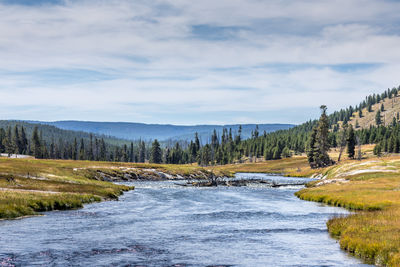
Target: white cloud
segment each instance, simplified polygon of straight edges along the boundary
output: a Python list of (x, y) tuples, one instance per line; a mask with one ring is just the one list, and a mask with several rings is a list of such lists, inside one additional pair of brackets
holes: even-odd
[[(400, 22), (397, 16), (400, 10), (400, 4), (394, 1), (355, 0), (351, 1), (258, 1), (254, 0), (188, 1), (179, 0), (153, 1), (75, 1), (66, 1), (64, 5), (32, 6), (0, 5), (0, 106), (19, 109), (15, 116), (21, 119), (68, 119), (121, 120), (130, 117), (129, 121), (203, 123), (220, 120), (218, 112), (264, 113), (263, 122), (272, 122), (281, 110), (311, 108), (323, 102), (333, 109), (356, 103), (373, 90), (380, 91), (398, 84), (400, 53), (398, 47), (400, 38), (396, 31), (388, 29), (387, 24), (395, 28)], [(342, 69), (331, 65), (376, 63), (371, 67)], [(300, 122), (308, 118), (309, 114), (299, 114), (283, 122)], [(65, 71), (65, 79), (53, 81), (51, 72), (42, 71), (55, 70), (62, 76)], [(247, 115), (239, 116), (233, 114), (226, 122), (243, 122)], [(197, 25), (206, 25), (204, 32), (194, 35), (191, 28)], [(100, 73), (93, 79), (85, 79), (86, 71)], [(169, 121), (158, 121), (161, 113), (170, 113)], [(213, 117), (198, 118), (200, 113), (215, 112)], [(221, 27), (228, 27), (230, 37), (224, 38)], [(70, 72), (83, 72), (78, 76), (69, 77)], [(60, 106), (59, 112), (47, 112)]]

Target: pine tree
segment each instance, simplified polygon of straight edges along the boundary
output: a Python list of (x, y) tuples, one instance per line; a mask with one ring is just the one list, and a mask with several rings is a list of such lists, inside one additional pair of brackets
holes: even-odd
[(381, 125), (382, 122), (381, 117), (381, 112), (382, 111), (378, 110), (375, 117), (375, 121), (377, 126)]
[(316, 163), (315, 163), (316, 145), (317, 128), (315, 127), (314, 127), (309, 137), (306, 150), (308, 161), (311, 167), (314, 167)]
[(382, 102), (380, 109), (381, 113), (382, 112), (385, 110), (384, 105)]
[(87, 153), (88, 153), (87, 159), (89, 160), (93, 160), (93, 153), (94, 155), (93, 151), (94, 153), (93, 146), (93, 136), (91, 133), (89, 139), (89, 149)]
[(195, 142), (196, 151), (199, 151), (200, 149), (200, 142), (197, 131), (195, 134), (195, 140), (194, 144)]
[(254, 138), (257, 138), (259, 135), (259, 128), (257, 124), (253, 134)]
[(33, 154), (35, 158), (42, 158), (42, 146), (39, 135), (38, 129), (37, 125), (34, 129), (32, 136), (32, 140), (31, 142)]
[(144, 163), (146, 158), (146, 150), (145, 143), (144, 141), (140, 141), (139, 152), (139, 161), (140, 163)]
[(1, 154), (3, 152), (5, 152), (5, 147), (4, 142), (5, 144), (6, 135), (5, 130), (2, 128), (0, 128), (0, 150)]
[(350, 125), (348, 130), (347, 143), (347, 149), (348, 157), (353, 159), (355, 155), (355, 150), (356, 140), (354, 131), (352, 125)]
[(379, 157), (381, 156), (381, 153), (382, 149), (380, 144), (376, 144), (373, 150), (374, 155), (375, 155)]
[(131, 142), (130, 145), (129, 156), (129, 160), (130, 162), (134, 162), (135, 161), (134, 156), (134, 149), (133, 142)]
[(235, 142), (237, 146), (240, 142), (241, 141), (242, 127), (243, 126), (239, 125), (238, 133), (235, 138)]
[(74, 140), (72, 148), (72, 158), (73, 160), (77, 160), (78, 158), (78, 152), (77, 154), (78, 148), (77, 140), (75, 137)]
[(85, 160), (85, 147), (83, 137), (80, 142), (79, 156), (79, 160)]
[(17, 125), (14, 126), (13, 142), (14, 149), (13, 153), (20, 154), (22, 154), (22, 150), (23, 150), (20, 138), (19, 130)]
[(107, 150), (105, 142), (103, 138), (102, 138), (100, 142), (100, 153), (99, 157), (101, 161), (106, 161), (107, 159)]
[(24, 154), (27, 154), (28, 152), (28, 141), (24, 127), (22, 125), (21, 130), (20, 141), (22, 152), (20, 153)]
[(315, 160), (317, 167), (322, 167), (330, 165), (331, 163), (328, 153), (330, 146), (328, 138), (329, 128), (329, 123), (328, 118), (326, 114), (327, 106), (323, 105), (320, 107), (321, 111), (321, 115), (318, 124), (317, 128), (316, 143), (316, 149)]
[(150, 160), (151, 163), (157, 163), (157, 164), (162, 162), (162, 152), (160, 146), (160, 145), (157, 139), (156, 138), (152, 144)]

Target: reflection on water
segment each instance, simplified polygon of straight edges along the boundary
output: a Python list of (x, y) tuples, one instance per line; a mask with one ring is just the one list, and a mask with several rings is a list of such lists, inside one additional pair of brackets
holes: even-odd
[[(292, 194), (301, 187), (297, 186), (274, 188), (261, 184), (244, 187), (191, 188), (179, 186), (174, 182), (135, 182), (136, 190), (125, 194), (119, 201), (105, 202), (88, 205), (82, 210), (50, 212), (44, 216), (12, 221), (0, 221), (0, 266), (30, 266), (34, 265), (81, 266), (251, 266), (361, 266), (360, 261), (348, 256), (339, 249), (339, 245), (327, 234), (325, 222), (331, 217), (340, 214), (345, 214), (346, 210), (299, 200)], [(272, 176), (264, 174), (239, 174), (237, 178), (248, 179), (265, 179), (281, 183), (299, 183), (303, 179)]]

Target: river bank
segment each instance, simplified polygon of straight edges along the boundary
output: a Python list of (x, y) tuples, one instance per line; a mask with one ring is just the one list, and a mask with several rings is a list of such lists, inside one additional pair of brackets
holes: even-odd
[[(125, 191), (132, 190), (133, 188), (115, 184), (115, 182), (125, 182), (141, 180), (181, 180), (185, 179), (190, 181), (209, 180), (218, 177), (233, 177), (235, 173), (249, 171), (271, 173), (294, 172), (298, 175), (301, 167), (305, 167), (306, 161), (302, 157), (255, 164), (236, 164), (221, 166), (202, 167), (195, 165), (174, 165), (139, 163), (124, 163), (64, 160), (41, 160), (29, 158), (1, 158), (0, 159), (0, 219), (13, 219), (37, 214), (44, 211), (82, 208), (83, 204), (105, 200), (116, 200)], [(228, 185), (240, 184), (236, 182)]]
[(320, 180), (307, 184), (308, 188), (296, 192), (296, 196), (304, 200), (316, 201), (357, 211), (356, 214), (344, 217), (334, 218), (328, 221), (328, 229), (332, 236), (338, 239), (342, 248), (371, 263), (378, 265), (400, 266), (400, 222), (400, 157), (391, 156), (379, 158), (369, 157), (361, 161), (346, 160), (337, 165), (323, 169), (313, 170), (309, 168), (306, 158), (300, 156), (286, 159), (264, 162), (225, 165), (221, 166), (200, 167), (195, 165), (166, 165), (54, 160), (16, 159), (0, 158), (0, 218), (12, 219), (45, 211), (82, 208), (83, 204), (98, 201), (116, 199), (125, 191), (134, 189), (123, 185), (117, 185), (112, 182), (150, 180), (170, 180), (174, 181), (185, 180), (193, 181), (206, 180), (212, 177), (230, 177), (239, 172), (279, 173), (294, 177), (316, 177)]
[(341, 248), (363, 259), (367, 262), (380, 266), (400, 266), (400, 156), (389, 156), (379, 158), (370, 158), (359, 161), (346, 161), (339, 164), (319, 171), (321, 179), (310, 183), (307, 188), (301, 190), (295, 193), (300, 199), (325, 203), (331, 205), (345, 208), (357, 212), (352, 215), (330, 219), (327, 224), (330, 234), (339, 240)]
[(0, 260), (16, 266), (36, 265), (77, 266), (184, 266), (294, 266), (368, 266), (341, 250), (334, 239), (330, 238), (327, 231), (326, 222), (330, 217), (350, 214), (344, 209), (300, 200), (293, 195), (301, 186), (294, 185), (311, 179), (283, 177), (276, 175), (245, 173), (236, 174), (236, 179), (251, 180), (260, 179), (273, 181), (278, 184), (292, 183), (293, 186), (274, 188), (264, 184), (256, 184), (240, 187), (225, 186), (211, 187), (183, 187), (176, 184), (186, 184), (186, 180), (176, 180), (151, 181), (139, 180), (123, 183), (130, 186), (135, 185), (135, 191), (127, 192), (120, 197), (120, 201), (105, 202), (87, 205), (82, 209), (69, 211), (47, 212), (46, 216), (29, 218), (22, 220), (0, 221)]

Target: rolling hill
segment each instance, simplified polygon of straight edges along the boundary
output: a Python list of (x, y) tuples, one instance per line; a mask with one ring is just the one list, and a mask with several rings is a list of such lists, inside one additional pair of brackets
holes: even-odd
[[(86, 141), (90, 140), (90, 133), (82, 131), (77, 131), (71, 130), (61, 129), (55, 126), (38, 123), (27, 122), (23, 121), (11, 120), (0, 120), (0, 128), (7, 129), (5, 128), (10, 127), (13, 129), (16, 125), (20, 127), (21, 126), (25, 127), (26, 134), (30, 137), (35, 127), (37, 127), (41, 134), (42, 138), (48, 142), (54, 141), (58, 141), (60, 139), (67, 142), (72, 142), (75, 138), (78, 140), (82, 139)], [(130, 143), (125, 140), (119, 139), (117, 138), (99, 134), (94, 135), (99, 138), (103, 138), (106, 143), (110, 145), (117, 145), (119, 146)]]
[[(394, 117), (397, 121), (397, 115), (400, 111), (400, 95), (394, 95), (390, 98), (386, 98), (371, 106), (371, 112), (368, 112), (367, 108), (362, 109), (362, 117), (360, 117), (358, 111), (353, 113), (348, 123), (353, 125), (354, 128), (363, 128), (361, 129), (369, 128), (371, 125), (376, 127), (376, 123), (375, 119), (377, 111), (381, 108), (382, 104), (384, 105), (384, 109), (381, 113), (381, 117), (382, 125), (386, 126), (392, 123)], [(358, 125), (358, 127), (355, 126)]]
[[(202, 125), (186, 126), (155, 124), (134, 123), (122, 122), (102, 122), (80, 121), (66, 121), (44, 122), (35, 121), (34, 123), (44, 124), (54, 126), (61, 129), (85, 132), (89, 132), (102, 135), (111, 136), (128, 140), (139, 140), (137, 139), (148, 140), (157, 139), (162, 141), (171, 140), (186, 140), (193, 139), (194, 134), (197, 132), (202, 140), (206, 141), (212, 133), (215, 128), (221, 134), (223, 128), (232, 129), (233, 133), (237, 132), (240, 125)], [(279, 130), (292, 128), (295, 125), (289, 124), (258, 124), (260, 135), (265, 131), (268, 133)], [(243, 138), (247, 138), (251, 137), (251, 132), (256, 128), (256, 124), (244, 124), (242, 127), (242, 134)]]

